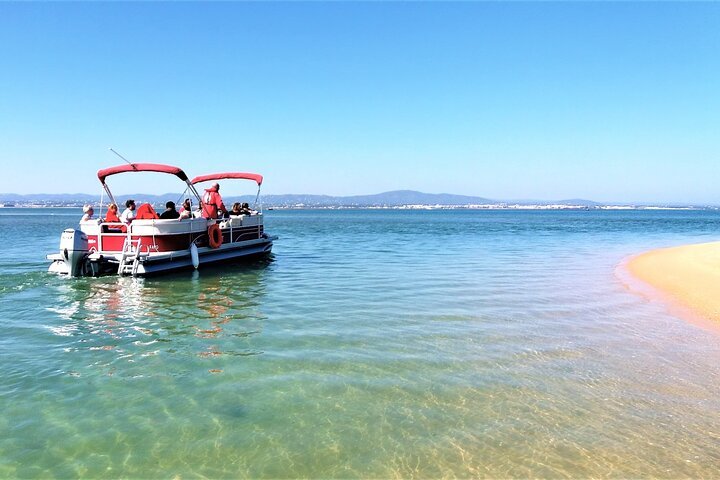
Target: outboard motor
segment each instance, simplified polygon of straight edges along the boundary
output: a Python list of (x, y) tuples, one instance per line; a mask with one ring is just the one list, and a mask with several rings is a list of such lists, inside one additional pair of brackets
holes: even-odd
[(88, 251), (88, 239), (86, 234), (80, 230), (70, 229), (65, 229), (61, 236), (60, 247), (60, 251), (62, 258), (66, 265), (71, 276), (81, 276), (85, 274), (85, 261)]

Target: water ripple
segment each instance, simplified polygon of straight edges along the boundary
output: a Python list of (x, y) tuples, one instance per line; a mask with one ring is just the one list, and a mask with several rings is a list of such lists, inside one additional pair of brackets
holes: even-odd
[[(596, 477), (707, 478), (720, 469), (716, 413), (720, 407), (720, 347), (715, 336), (675, 318), (661, 306), (628, 292), (613, 272), (624, 257), (655, 246), (709, 240), (720, 222), (713, 212), (524, 212), (268, 211), (268, 229), (281, 236), (270, 261), (155, 279), (112, 278), (66, 279), (45, 275), (43, 257), (55, 248), (68, 217), (32, 220), (29, 226), (0, 217), (10, 239), (29, 238), (30, 248), (13, 250), (0, 266), (7, 272), (0, 280), (0, 365), (3, 370), (0, 392), (0, 477), (377, 477), (381, 478), (532, 477), (573, 478)], [(41, 226), (48, 232), (31, 236)]]

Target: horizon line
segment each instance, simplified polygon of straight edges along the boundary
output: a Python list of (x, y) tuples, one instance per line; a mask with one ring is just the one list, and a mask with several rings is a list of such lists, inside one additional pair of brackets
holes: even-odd
[[(500, 205), (504, 204), (545, 205), (550, 205), (554, 204), (563, 205), (571, 204), (585, 207), (588, 203), (594, 206), (636, 206), (715, 207), (719, 206), (720, 202), (656, 201), (598, 201), (580, 197), (548, 200), (536, 198), (506, 199), (497, 199), (476, 195), (472, 195), (448, 193), (428, 193), (415, 190), (403, 189), (370, 194), (339, 195), (303, 193), (261, 194), (260, 198), (277, 197), (320, 197), (340, 200), (361, 197), (380, 197), (384, 195), (401, 193), (416, 194), (433, 197), (464, 197), (465, 202), (457, 203), (444, 203), (432, 202), (428, 199), (420, 202), (414, 202), (410, 200), (401, 200), (392, 203), (402, 205)], [(74, 196), (97, 197), (97, 194), (77, 193), (29, 193), (25, 194), (13, 193), (0, 193), (0, 202), (35, 201), (49, 201), (41, 197), (70, 197)], [(116, 198), (138, 196), (158, 197), (170, 195), (180, 195), (176, 192), (165, 192), (160, 194), (136, 193), (118, 194)], [(254, 197), (254, 194), (241, 194), (239, 195), (227, 195), (227, 198)], [(37, 197), (31, 200), (3, 198), (5, 196), (28, 197)], [(68, 202), (81, 200), (69, 198), (61, 200)], [(383, 203), (387, 204), (387, 199)]]

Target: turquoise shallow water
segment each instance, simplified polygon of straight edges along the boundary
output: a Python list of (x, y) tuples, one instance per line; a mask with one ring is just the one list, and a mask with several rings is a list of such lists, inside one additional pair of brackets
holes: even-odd
[(6, 248), (0, 263), (0, 477), (282, 478), (597, 477), (710, 478), (720, 470), (720, 342), (717, 335), (674, 317), (663, 305), (629, 290), (617, 274), (617, 265), (630, 255), (658, 247), (717, 240), (720, 235), (720, 213), (671, 211), (277, 211), (267, 212), (266, 230), (280, 236), (271, 259), (242, 266), (145, 280), (128, 278), (68, 279), (47, 275), (44, 255), (57, 249), (61, 230), (78, 221), (76, 210), (1, 209), (0, 227)]

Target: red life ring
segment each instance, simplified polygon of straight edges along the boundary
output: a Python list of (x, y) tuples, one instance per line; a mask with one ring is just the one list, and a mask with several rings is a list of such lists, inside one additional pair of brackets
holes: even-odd
[(208, 229), (208, 239), (209, 237), (208, 243), (211, 248), (217, 248), (222, 245), (223, 241), (222, 233), (220, 227), (216, 224), (212, 224)]

